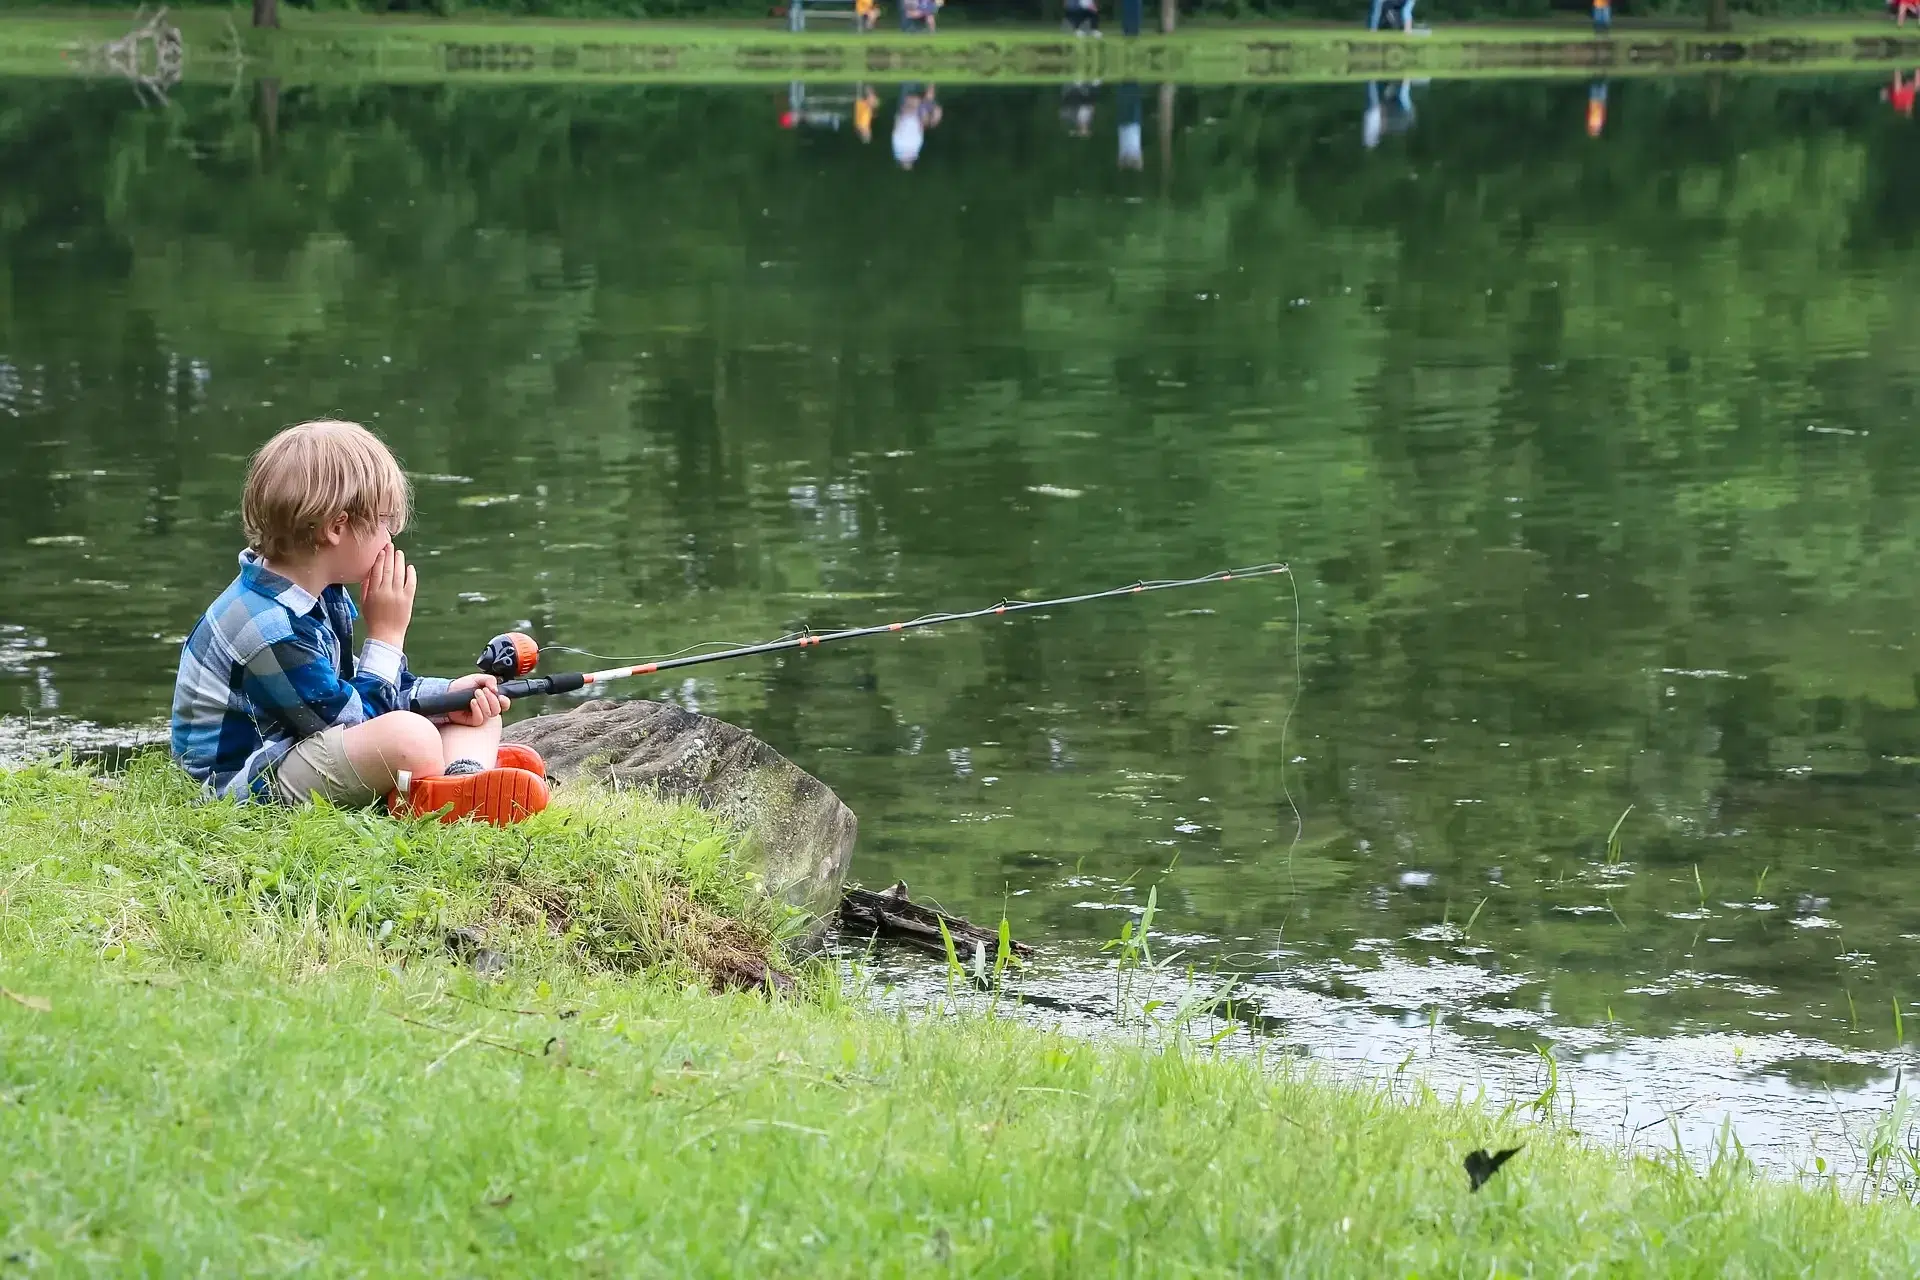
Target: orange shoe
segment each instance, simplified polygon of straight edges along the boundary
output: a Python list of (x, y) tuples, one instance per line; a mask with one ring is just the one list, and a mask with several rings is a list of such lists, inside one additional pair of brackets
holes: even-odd
[(515, 743), (501, 743), (497, 749), (496, 767), (522, 769), (542, 778), (546, 778), (546, 767), (543, 759), (533, 748)]
[(389, 812), (398, 817), (421, 817), (436, 814), (443, 823), (472, 818), (502, 826), (522, 820), (547, 808), (551, 796), (544, 778), (521, 768), (499, 767), (472, 774), (411, 779), (403, 773), (400, 787), (388, 795)]

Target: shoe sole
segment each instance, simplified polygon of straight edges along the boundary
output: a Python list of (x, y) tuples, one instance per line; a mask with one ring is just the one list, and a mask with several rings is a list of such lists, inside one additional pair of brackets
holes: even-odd
[(502, 768), (512, 768), (526, 770), (545, 780), (546, 770), (544, 761), (533, 749), (517, 744), (501, 744), (497, 750), (496, 766)]
[(461, 777), (424, 779), (413, 783), (409, 807), (415, 816), (437, 815), (446, 824), (470, 817), (496, 825), (506, 825), (522, 820), (546, 808), (550, 798), (548, 786), (535, 774), (519, 768), (497, 768), (478, 774)]

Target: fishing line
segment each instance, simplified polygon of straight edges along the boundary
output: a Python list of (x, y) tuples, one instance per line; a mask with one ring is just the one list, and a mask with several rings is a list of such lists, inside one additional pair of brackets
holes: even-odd
[[(1283, 563), (1272, 562), (1267, 564), (1224, 570), (1198, 578), (1142, 580), (1128, 586), (1041, 601), (1026, 601), (1003, 596), (995, 605), (969, 611), (927, 613), (901, 622), (901, 628), (914, 628), (977, 618), (1000, 611), (1011, 611), (1016, 606), (1023, 611), (1052, 606), (1061, 606), (1145, 591), (1201, 584), (1266, 573), (1284, 572), (1288, 567)], [(805, 636), (830, 636), (835, 632), (802, 628), (769, 641), (717, 641), (697, 642), (670, 653), (634, 655), (606, 655), (567, 645), (549, 644), (540, 646), (540, 653), (567, 653), (594, 660), (620, 664), (642, 664), (663, 662), (702, 650), (746, 649), (787, 642)], [(1297, 585), (1294, 592), (1297, 613)]]
[[(1287, 566), (1278, 562), (1228, 570), (1192, 579), (1141, 580), (1126, 587), (1030, 603), (1003, 596), (997, 605), (974, 611), (928, 613), (902, 622), (901, 627), (919, 627), (979, 617), (1006, 606), (1018, 605), (1024, 610), (1052, 606), (1061, 606), (1136, 592), (1228, 580), (1234, 577), (1285, 571)], [(698, 642), (667, 654), (605, 655), (568, 645), (550, 644), (540, 646), (540, 653), (567, 653), (594, 660), (622, 664), (640, 664), (661, 662), (699, 651), (755, 648), (763, 644), (783, 643), (800, 637), (816, 634), (810, 627), (765, 642), (716, 641)], [(1294, 590), (1297, 615), (1297, 585)]]
[(1288, 912), (1281, 927), (1281, 936), (1284, 941), (1286, 925), (1290, 922), (1292, 907), (1298, 895), (1294, 864), (1295, 854), (1303, 838), (1304, 819), (1291, 791), (1287, 776), (1291, 760), (1289, 753), (1289, 732), (1292, 718), (1304, 694), (1301, 625), (1301, 606), (1297, 580), (1289, 571), (1288, 575), (1294, 606), (1293, 649), (1294, 665), (1294, 686), (1283, 721), (1280, 737), (1281, 777), (1284, 795), (1295, 819), (1296, 829), (1287, 854), (1290, 899)]
[[(621, 664), (605, 670), (531, 676), (541, 651), (534, 640), (521, 632), (507, 633), (490, 640), (476, 667), (503, 680), (497, 692), (508, 698), (562, 694), (593, 685), (680, 668), (801, 649), (844, 640), (874, 637), (926, 627), (1166, 590), (1278, 573), (1291, 575), (1289, 566), (1278, 561), (1218, 571), (1195, 578), (1142, 580), (1125, 586), (1036, 601), (1003, 598), (999, 603), (971, 610), (928, 614), (896, 622), (819, 632), (810, 629), (755, 644), (716, 649), (697, 644), (672, 655), (630, 662), (626, 659), (597, 659)], [(416, 696), (414, 708), (427, 716), (466, 709), (474, 695), (471, 689)]]
[[(1298, 895), (1295, 867), (1295, 855), (1304, 835), (1304, 816), (1287, 780), (1292, 757), (1288, 754), (1290, 725), (1304, 693), (1301, 626), (1303, 614), (1296, 576), (1289, 571), (1288, 575), (1294, 609), (1293, 643), (1294, 684), (1283, 718), (1280, 736), (1280, 774), (1284, 797), (1295, 821), (1295, 831), (1287, 849), (1286, 862), (1289, 884), (1288, 909), (1279, 928), (1279, 937), (1283, 942)], [(1268, 953), (1226, 952), (1219, 959), (1230, 962), (1237, 957), (1248, 957), (1260, 960), (1271, 958)]]
[[(666, 654), (623, 656), (601, 654), (568, 645), (548, 644), (540, 646), (541, 654), (566, 653), (594, 660), (616, 663), (639, 663), (663, 661), (703, 650), (721, 650), (752, 647), (759, 642), (745, 641), (711, 641), (696, 643)], [(795, 631), (779, 637), (777, 642), (790, 640), (809, 632)]]

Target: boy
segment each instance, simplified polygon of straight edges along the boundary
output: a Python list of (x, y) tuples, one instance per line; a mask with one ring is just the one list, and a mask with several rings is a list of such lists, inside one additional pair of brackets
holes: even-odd
[[(243, 493), (242, 520), (248, 543), (237, 578), (208, 609), (183, 646), (172, 710), (171, 754), (213, 794), (292, 804), (320, 796), (341, 807), (363, 807), (384, 795), (393, 814), (510, 822), (546, 808), (549, 797), (542, 761), (527, 748), (500, 744), (501, 712), (508, 706), (491, 675), (473, 674), (453, 681), (418, 677), (407, 670), (403, 651), (417, 576), (390, 538), (404, 527), (410, 498), (406, 478), (384, 444), (358, 424), (322, 419), (290, 427), (276, 435), (252, 458)], [(411, 710), (416, 697), (450, 689), (475, 691), (470, 707), (437, 724)], [(356, 662), (351, 654), (353, 621), (363, 615), (368, 638)], [(362, 605), (358, 613), (343, 584), (359, 583)]]

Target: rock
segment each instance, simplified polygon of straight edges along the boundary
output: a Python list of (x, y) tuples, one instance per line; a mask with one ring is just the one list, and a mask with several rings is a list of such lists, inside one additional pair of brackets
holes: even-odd
[(664, 703), (641, 700), (591, 700), (565, 713), (534, 717), (509, 726), (504, 738), (533, 748), (545, 758), (550, 778), (563, 785), (574, 777), (592, 778), (621, 787), (656, 786), (667, 797), (690, 799), (733, 820), (748, 832), (763, 865), (763, 878), (770, 892), (814, 917), (813, 938), (820, 937), (838, 905), (857, 835), (857, 818), (832, 790), (742, 728)]
[(490, 979), (502, 975), (508, 967), (508, 961), (504, 953), (487, 946), (488, 937), (485, 930), (475, 925), (466, 925), (449, 930), (445, 937), (446, 949), (458, 959), (470, 965), (480, 977)]

